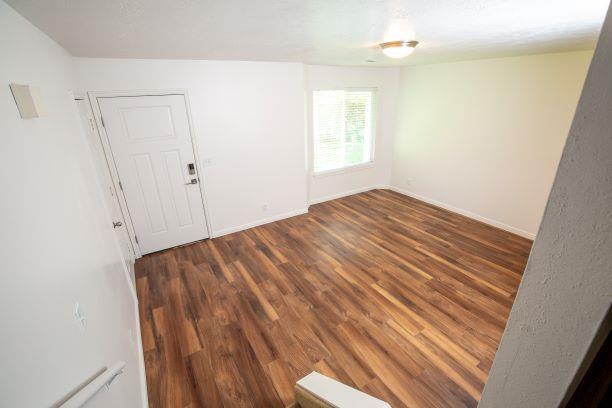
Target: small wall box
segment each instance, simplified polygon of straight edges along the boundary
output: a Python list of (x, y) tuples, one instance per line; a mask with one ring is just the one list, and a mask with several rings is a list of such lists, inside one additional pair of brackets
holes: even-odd
[(19, 111), (21, 118), (25, 119), (41, 117), (44, 114), (40, 92), (40, 88), (28, 85), (10, 84), (10, 88)]

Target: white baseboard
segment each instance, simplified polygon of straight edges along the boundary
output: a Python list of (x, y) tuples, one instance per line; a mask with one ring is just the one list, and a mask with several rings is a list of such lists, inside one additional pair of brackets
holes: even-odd
[(312, 205), (332, 200), (352, 195), (372, 190), (377, 189), (387, 189), (390, 187), (386, 185), (374, 185), (376, 186), (371, 186), (363, 188), (355, 189), (335, 194), (313, 199), (309, 200), (309, 205)]
[(508, 225), (502, 222), (490, 219), (460, 208), (455, 207), (451, 205), (402, 189), (395, 186), (387, 186), (388, 189), (396, 192), (416, 199), (445, 209), (465, 216), (515, 234), (532, 240), (535, 238), (536, 234)]
[[(376, 189), (387, 189), (445, 209), (465, 216), (487, 224), (532, 240), (534, 239), (536, 234), (506, 224), (502, 222), (490, 219), (460, 208), (405, 190), (395, 186), (387, 185), (377, 185), (373, 186), (351, 190), (315, 199), (309, 200), (309, 205), (312, 205), (344, 197)], [(233, 227), (223, 229), (213, 232), (212, 237), (214, 238), (273, 222), (299, 215), (304, 214), (308, 212), (308, 208), (305, 208), (262, 219), (249, 223)]]
[(308, 212), (308, 208), (303, 208), (274, 216), (262, 219), (249, 223), (233, 227), (223, 229), (213, 232), (212, 238), (216, 238), (225, 235), (241, 231), (265, 224), (300, 215), (304, 214)]
[[(304, 214), (308, 212), (308, 208), (305, 208), (262, 219), (249, 223), (214, 231), (212, 234), (212, 238), (216, 238), (225, 235), (241, 231), (258, 226), (277, 221), (295, 216)], [(387, 189), (388, 185), (382, 185), (378, 186), (372, 186), (364, 188), (356, 189), (312, 200), (309, 201), (308, 205), (315, 204), (343, 197), (380, 188)]]
[(145, 365), (144, 358), (144, 351), (143, 346), (139, 312), (139, 308), (136, 302), (135, 309), (135, 321), (136, 329), (135, 327), (138, 361), (138, 369), (137, 367), (140, 383), (140, 389), (142, 405), (143, 408), (149, 408)]

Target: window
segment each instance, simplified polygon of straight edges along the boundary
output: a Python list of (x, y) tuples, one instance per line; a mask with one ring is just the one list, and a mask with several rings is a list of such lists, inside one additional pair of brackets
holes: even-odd
[(373, 149), (376, 89), (354, 89), (352, 90), (318, 90), (313, 92), (313, 140), (314, 170), (315, 174), (349, 167), (373, 161)]

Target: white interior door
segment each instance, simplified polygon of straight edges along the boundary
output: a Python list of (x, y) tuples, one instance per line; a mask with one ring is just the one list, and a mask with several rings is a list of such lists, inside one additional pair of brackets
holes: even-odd
[(185, 102), (183, 95), (161, 95), (157, 96), (129, 96), (97, 98), (112, 153), (142, 254), (153, 252), (203, 239), (208, 237), (204, 208)]
[(76, 102), (80, 117), (82, 126), (90, 149), (98, 177), (100, 183), (103, 189), (107, 207), (111, 213), (112, 225), (117, 236), (124, 261), (129, 271), (130, 265), (128, 264), (135, 262), (135, 255), (129, 235), (125, 218), (123, 215), (106, 160), (105, 154), (98, 134), (95, 128), (95, 122), (88, 101), (79, 98)]

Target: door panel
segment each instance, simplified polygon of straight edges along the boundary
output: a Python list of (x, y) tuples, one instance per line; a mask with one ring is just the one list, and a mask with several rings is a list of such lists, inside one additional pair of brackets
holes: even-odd
[(148, 222), (149, 230), (153, 233), (159, 233), (168, 231), (163, 210), (157, 182), (149, 154), (141, 154), (139, 155), (133, 155), (132, 158), (134, 164), (134, 168), (138, 183), (136, 185), (142, 201), (142, 206), (145, 211), (144, 215)]
[[(188, 164), (196, 164), (184, 98), (181, 94), (158, 96), (99, 97), (98, 100), (116, 167), (122, 183), (129, 210), (138, 238), (140, 250), (144, 254), (203, 239), (208, 237), (203, 202), (197, 174), (189, 175)], [(191, 184), (192, 179), (196, 180), (195, 184)]]
[(126, 129), (125, 130), (127, 138), (133, 141), (145, 140), (175, 139), (175, 133), (172, 118), (172, 113), (169, 106), (151, 106), (147, 107), (134, 107), (120, 108), (122, 119)]

